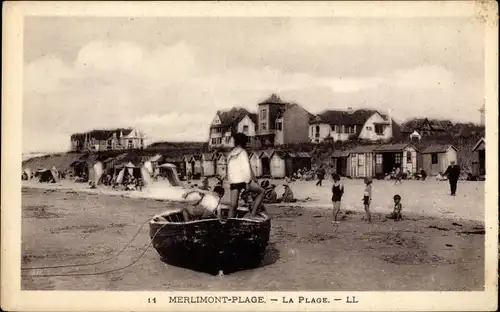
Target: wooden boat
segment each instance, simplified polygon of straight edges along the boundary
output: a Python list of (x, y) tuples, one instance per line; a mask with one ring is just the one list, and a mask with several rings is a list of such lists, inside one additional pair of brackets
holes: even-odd
[[(271, 223), (269, 217), (263, 212), (258, 214), (256, 218), (247, 218), (243, 217), (249, 210), (238, 209), (237, 218), (206, 219), (184, 222), (181, 209), (165, 212), (154, 217), (150, 222), (150, 236), (153, 240), (152, 244), (165, 262), (176, 265), (215, 274), (221, 270), (228, 273), (245, 268), (258, 266), (263, 258), (270, 234)], [(227, 210), (223, 211), (223, 216), (227, 214)]]

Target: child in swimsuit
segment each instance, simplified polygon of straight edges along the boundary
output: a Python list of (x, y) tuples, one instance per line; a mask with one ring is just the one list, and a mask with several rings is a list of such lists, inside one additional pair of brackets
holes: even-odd
[(334, 182), (332, 188), (332, 192), (333, 214), (333, 222), (334, 224), (338, 224), (337, 217), (340, 210), (341, 202), (342, 197), (344, 192), (344, 187), (340, 182), (340, 177), (337, 173), (333, 175), (333, 180)]
[(401, 196), (396, 194), (393, 198), (394, 200), (394, 209), (392, 213), (386, 216), (387, 219), (392, 219), (395, 221), (403, 220), (402, 219), (402, 211)]
[(372, 197), (372, 186), (371, 188), (372, 180), (369, 178), (365, 178), (364, 182), (365, 184), (365, 188), (364, 192), (363, 201), (364, 206), (367, 216), (367, 221), (371, 223), (372, 221), (370, 209), (370, 205)]

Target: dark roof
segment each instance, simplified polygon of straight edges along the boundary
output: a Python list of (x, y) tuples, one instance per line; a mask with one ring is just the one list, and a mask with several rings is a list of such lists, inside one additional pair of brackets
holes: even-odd
[(370, 153), (372, 152), (379, 147), (381, 146), (379, 145), (366, 145), (364, 146), (358, 146), (348, 151), (350, 155), (350, 153)]
[[(235, 131), (238, 124), (245, 116), (249, 116), (249, 117), (253, 122), (253, 118), (255, 118), (255, 123), (256, 121), (257, 115), (255, 114), (252, 114), (247, 110), (243, 108), (236, 108), (234, 107), (228, 111), (218, 111), (217, 114), (218, 115), (221, 122), (219, 125), (212, 125), (212, 127), (231, 127), (232, 130)], [(252, 115), (254, 115), (254, 117), (252, 117)]]
[(396, 144), (388, 144), (378, 145), (378, 147), (373, 151), (380, 152), (396, 152), (404, 150), (407, 146), (411, 146), (415, 148), (416, 149), (413, 145), (405, 143), (400, 143)]
[(259, 105), (262, 104), (285, 104), (287, 103), (283, 102), (279, 96), (273, 93), (264, 101), (259, 103)]
[[(439, 120), (424, 118), (417, 118), (404, 122), (401, 126), (401, 131), (407, 133), (411, 133), (415, 130), (419, 131), (420, 130), (427, 124), (429, 125), (431, 129), (429, 130), (434, 131), (445, 131), (445, 127), (444, 127)], [(451, 126), (447, 123), (446, 122), (447, 126), (446, 127), (447, 127)]]
[(331, 157), (334, 158), (348, 157), (350, 153), (350, 151), (335, 151), (333, 152)]
[(110, 129), (92, 130), (88, 132), (82, 133), (78, 133), (71, 135), (71, 140), (77, 140), (84, 141), (87, 136), (90, 139), (94, 138), (96, 140), (106, 140), (113, 136), (114, 133), (116, 133), (117, 138), (120, 138), (121, 133), (125, 136), (131, 133), (134, 130), (131, 128), (118, 128), (116, 129)]
[(327, 123), (331, 125), (363, 125), (373, 114), (378, 112), (376, 110), (366, 109), (362, 109), (351, 112), (336, 110), (328, 110), (321, 113), (312, 118), (310, 122), (312, 124)]
[(479, 140), (478, 141), (473, 148), (473, 151), (480, 150), (485, 150), (485, 140), (486, 139), (482, 138)]
[(289, 155), (290, 154), (285, 151), (277, 150), (275, 151), (269, 156), (272, 157), (276, 154), (277, 155), (281, 158), (285, 158), (289, 156)]
[(211, 161), (215, 160), (215, 156), (217, 156), (213, 153), (202, 153), (202, 158), (206, 161)]
[(433, 144), (424, 148), (421, 152), (422, 154), (439, 153), (444, 153), (449, 149), (447, 148), (451, 147), (456, 150), (457, 150), (455, 147), (450, 144)]
[(257, 124), (258, 117), (257, 114), (253, 113), (251, 113), (248, 115), (250, 119), (255, 123), (253, 124)]

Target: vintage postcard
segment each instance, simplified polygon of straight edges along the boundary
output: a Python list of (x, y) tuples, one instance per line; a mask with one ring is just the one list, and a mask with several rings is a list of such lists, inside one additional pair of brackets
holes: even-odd
[(498, 251), (498, 9), (496, 1), (396, 2), (36, 2), (12, 1), (3, 4), (1, 307), (8, 311), (495, 311), (497, 307)]

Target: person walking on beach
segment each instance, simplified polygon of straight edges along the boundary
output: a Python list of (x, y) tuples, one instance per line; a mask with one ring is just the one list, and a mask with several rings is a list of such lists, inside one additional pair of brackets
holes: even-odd
[(251, 167), (247, 151), (244, 149), (248, 141), (248, 137), (242, 133), (237, 133), (233, 135), (235, 146), (228, 155), (227, 175), (230, 186), (230, 200), (231, 204), (228, 215), (228, 218), (234, 218), (240, 196), (240, 192), (244, 191), (248, 191), (257, 195), (251, 209), (251, 216), (255, 216), (263, 200), (265, 191), (257, 182)]
[(458, 180), (461, 172), (461, 170), (459, 166), (455, 164), (455, 161), (451, 161), (450, 164), (444, 174), (444, 175), (448, 177), (449, 182), (450, 186), (451, 195), (454, 196), (456, 195), (457, 185)]
[(363, 200), (364, 207), (367, 215), (367, 219), (370, 224), (372, 221), (370, 209), (370, 205), (372, 197), (372, 185), (371, 187), (372, 182), (371, 178), (366, 177), (364, 181), (365, 185)]
[(402, 183), (402, 175), (401, 171), (399, 167), (398, 166), (395, 170), (395, 181), (394, 185), (398, 184), (397, 183), (398, 181), (401, 185)]
[(316, 186), (322, 186), (322, 182), (325, 176), (326, 172), (323, 166), (324, 165), (320, 165), (320, 166), (317, 172), (318, 182), (317, 181)]
[(337, 174), (333, 174), (333, 180), (334, 182), (332, 188), (332, 192), (333, 214), (333, 222), (334, 224), (338, 224), (337, 218), (339, 211), (340, 213), (341, 201), (344, 191), (344, 187), (340, 182), (340, 176)]

